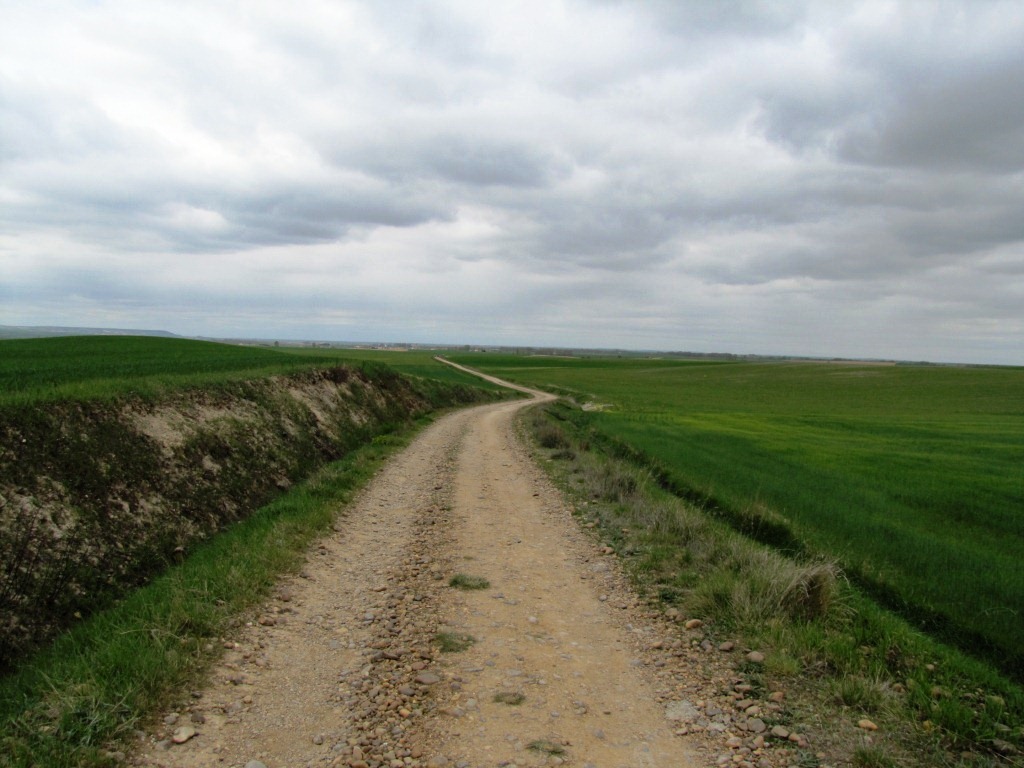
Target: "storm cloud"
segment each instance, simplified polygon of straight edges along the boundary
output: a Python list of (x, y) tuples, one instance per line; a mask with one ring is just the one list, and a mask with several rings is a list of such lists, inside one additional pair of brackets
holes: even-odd
[(343, 2), (61, 2), (0, 2), (0, 323), (160, 328), (191, 335), (606, 347), (1024, 364), (1024, 8), (1018, 2), (612, 2)]

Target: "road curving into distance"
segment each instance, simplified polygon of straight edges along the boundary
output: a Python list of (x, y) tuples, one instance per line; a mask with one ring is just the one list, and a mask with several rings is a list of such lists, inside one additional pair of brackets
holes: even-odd
[[(189, 768), (215, 765), (278, 768), (302, 766), (398, 767), (574, 765), (600, 768), (711, 765), (729, 751), (722, 730), (685, 727), (699, 706), (727, 684), (722, 669), (697, 662), (680, 626), (666, 621), (632, 594), (613, 554), (575, 521), (568, 504), (517, 438), (514, 422), (517, 412), (554, 397), (515, 385), (533, 398), (460, 410), (437, 420), (387, 465), (337, 520), (333, 533), (312, 549), (301, 573), (282, 582), (269, 602), (235, 636), (223, 639), (224, 655), (203, 691), (183, 692), (181, 703), (152, 729), (131, 761), (138, 765)], [(449, 584), (457, 574), (489, 582), (483, 589), (460, 589)]]

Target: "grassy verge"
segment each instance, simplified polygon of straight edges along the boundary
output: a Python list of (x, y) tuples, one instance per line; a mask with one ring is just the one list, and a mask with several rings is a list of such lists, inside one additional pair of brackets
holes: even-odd
[(379, 437), (324, 468), (236, 526), (197, 547), (184, 563), (171, 569), (112, 608), (90, 617), (19, 668), (18, 672), (0, 681), (0, 764), (16, 767), (116, 766), (137, 727), (161, 707), (173, 702), (199, 678), (216, 656), (223, 635), (239, 623), (247, 610), (264, 598), (278, 577), (299, 567), (311, 542), (328, 532), (341, 508), (389, 456), (408, 442), (412, 429)]
[[(768, 723), (815, 733), (829, 759), (856, 766), (883, 765), (952, 766), (1020, 765), (1024, 738), (1024, 690), (984, 664), (926, 636), (883, 609), (846, 581), (835, 562), (805, 554), (795, 559), (738, 533), (732, 526), (660, 487), (656, 470), (637, 455), (614, 457), (595, 449), (601, 445), (579, 411), (562, 403), (532, 414), (531, 428), (554, 476), (575, 499), (577, 514), (599, 531), (603, 540), (620, 552), (640, 591), (667, 609), (704, 620), (709, 641), (739, 638), (746, 646), (766, 649), (764, 664), (742, 670), (757, 690), (787, 690), (787, 707), (779, 722)], [(869, 737), (855, 725), (868, 718), (881, 727)], [(814, 755), (803, 755), (807, 765), (817, 765)]]

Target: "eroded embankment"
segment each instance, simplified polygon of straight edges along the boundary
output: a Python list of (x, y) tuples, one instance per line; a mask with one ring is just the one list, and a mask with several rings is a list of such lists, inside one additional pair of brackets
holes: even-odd
[(434, 409), (479, 400), (482, 391), (403, 377), (388, 368), (335, 368), (175, 392), (155, 401), (128, 396), (111, 401), (73, 401), (0, 409), (0, 670), (56, 632), (182, 557), (194, 544), (248, 514), (300, 478), (362, 443)]

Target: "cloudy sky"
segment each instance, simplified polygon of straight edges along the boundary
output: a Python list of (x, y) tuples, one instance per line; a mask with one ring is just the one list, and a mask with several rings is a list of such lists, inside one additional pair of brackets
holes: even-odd
[(0, 323), (158, 328), (188, 335), (546, 345), (865, 357), (1024, 364), (1024, 4), (1018, 2), (748, 2), (741, 0), (318, 1), (0, 0)]

